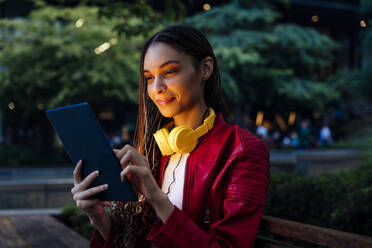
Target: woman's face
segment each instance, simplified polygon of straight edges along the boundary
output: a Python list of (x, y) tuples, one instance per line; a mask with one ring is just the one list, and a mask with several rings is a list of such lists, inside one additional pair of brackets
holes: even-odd
[(176, 50), (170, 46), (164, 43), (156, 43), (149, 47), (144, 59), (144, 77), (147, 82), (147, 91), (150, 98), (158, 108), (161, 114), (166, 117), (173, 117), (191, 110), (196, 106), (204, 103), (204, 98), (203, 94), (204, 90), (204, 83), (202, 83), (202, 77), (199, 72), (192, 63), (193, 61), (191, 56)]

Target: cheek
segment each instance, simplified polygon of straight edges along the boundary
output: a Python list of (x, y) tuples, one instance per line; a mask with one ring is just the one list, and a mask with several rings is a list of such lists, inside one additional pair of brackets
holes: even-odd
[(200, 78), (198, 78), (195, 72), (192, 71), (189, 73), (182, 79), (181, 84), (179, 84), (179, 87), (180, 91), (184, 92), (191, 97), (192, 97), (199, 94), (198, 93), (200, 90), (201, 81)]
[(150, 99), (154, 102), (153, 93), (152, 89), (151, 91), (151, 86), (147, 86), (147, 93)]
[(184, 90), (188, 93), (189, 98), (193, 99), (191, 100), (196, 100), (200, 98), (202, 95), (202, 91), (201, 86), (200, 88), (201, 83), (194, 79), (195, 80), (190, 80), (188, 85), (186, 85)]

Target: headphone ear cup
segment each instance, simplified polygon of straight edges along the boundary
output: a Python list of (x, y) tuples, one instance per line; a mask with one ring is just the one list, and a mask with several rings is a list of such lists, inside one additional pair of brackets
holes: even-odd
[(167, 128), (163, 128), (159, 130), (154, 134), (154, 136), (155, 140), (160, 150), (163, 155), (171, 155), (173, 152), (168, 142), (169, 134), (169, 132)]
[(194, 130), (188, 127), (184, 126), (178, 126), (173, 129), (170, 133), (168, 139), (168, 143), (170, 147), (174, 152), (181, 153), (188, 153), (190, 152), (196, 147), (197, 143), (197, 138), (196, 140), (193, 134)]

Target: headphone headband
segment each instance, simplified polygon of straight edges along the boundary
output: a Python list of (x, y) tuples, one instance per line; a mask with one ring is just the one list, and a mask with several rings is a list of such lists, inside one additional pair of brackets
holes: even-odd
[(196, 129), (195, 128), (194, 135), (197, 136), (197, 139), (205, 134), (211, 129), (213, 128), (213, 127), (215, 116), (214, 110), (211, 108), (209, 108), (209, 112), (208, 116), (204, 119), (203, 124)]
[(188, 153), (194, 150), (197, 144), (198, 138), (206, 134), (209, 130), (213, 128), (215, 117), (215, 113), (213, 109), (209, 107), (209, 114), (207, 118), (205, 118), (201, 126), (194, 130), (186, 126), (178, 126), (174, 128), (169, 132), (168, 128), (170, 128), (173, 122), (168, 123), (165, 127), (157, 131), (154, 135), (155, 140), (157, 143), (162, 154), (165, 155), (170, 155), (176, 152), (179, 153)]

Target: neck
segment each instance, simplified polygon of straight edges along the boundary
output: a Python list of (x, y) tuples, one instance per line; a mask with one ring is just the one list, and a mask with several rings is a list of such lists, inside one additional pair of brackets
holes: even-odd
[(208, 108), (206, 104), (205, 103), (196, 105), (191, 109), (173, 117), (175, 126), (179, 126), (182, 125), (195, 129), (201, 125), (203, 123), (204, 119), (204, 115)]

